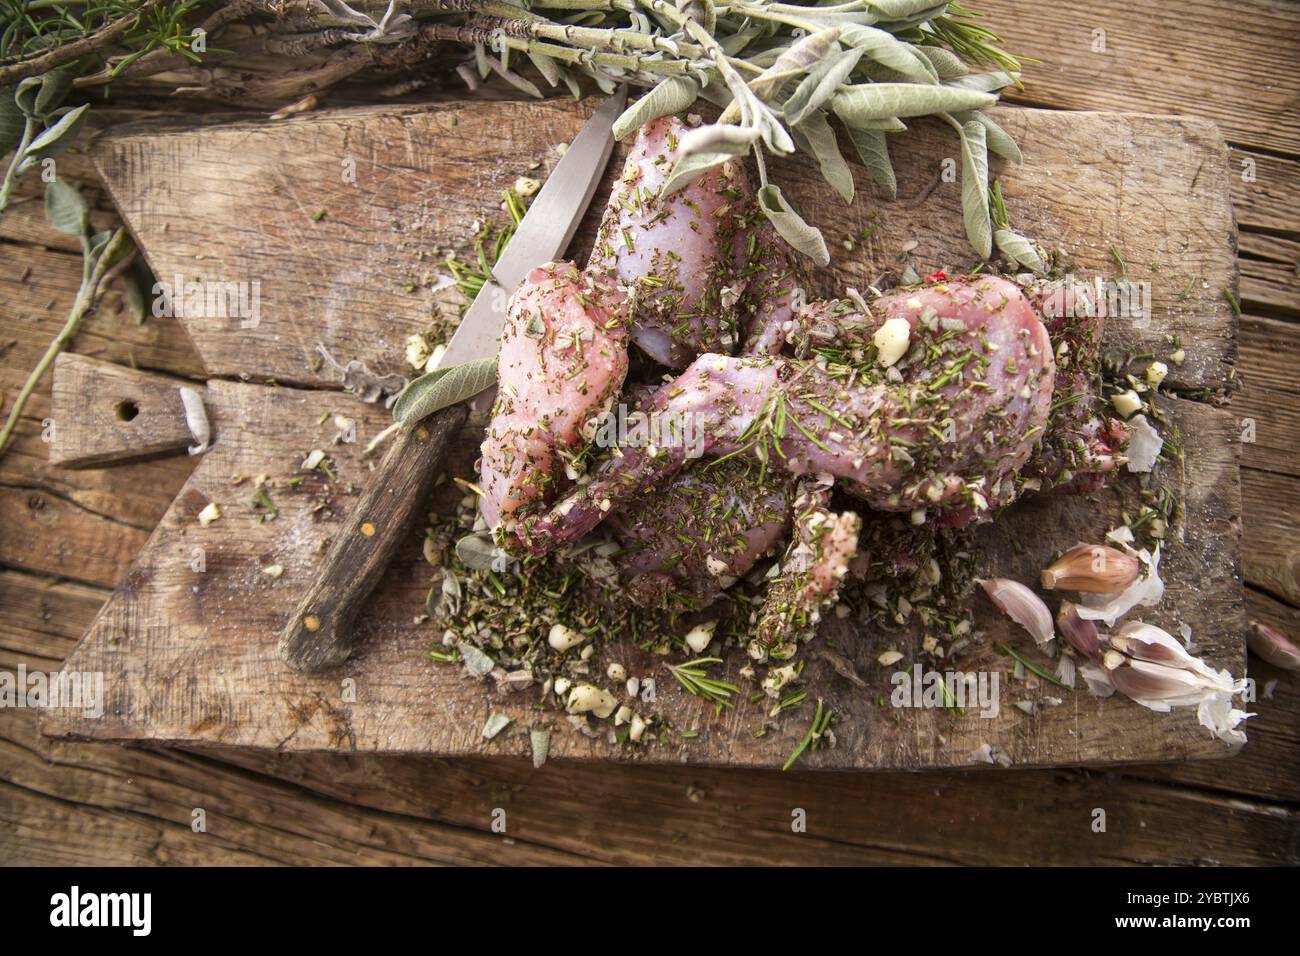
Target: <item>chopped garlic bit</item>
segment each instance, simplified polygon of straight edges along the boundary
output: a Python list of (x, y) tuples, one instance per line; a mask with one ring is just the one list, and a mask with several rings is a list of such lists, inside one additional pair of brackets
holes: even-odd
[(1162, 362), (1156, 361), (1151, 363), (1146, 372), (1146, 382), (1153, 388), (1158, 388), (1167, 376), (1168, 372), (1168, 368), (1166, 364)]
[(890, 666), (897, 663), (903, 659), (903, 654), (895, 650), (890, 650), (880, 654), (877, 658), (877, 662), (882, 666)]
[(321, 463), (325, 457), (325, 453), (319, 449), (313, 449), (306, 457), (301, 464), (301, 470), (306, 471), (314, 471)]
[(716, 621), (710, 621), (694, 626), (686, 635), (684, 639), (688, 647), (695, 653), (701, 653), (707, 648), (712, 639), (717, 623)]
[(539, 191), (541, 183), (537, 179), (529, 177), (518, 177), (514, 184), (514, 190), (520, 197), (530, 197)]
[(617, 701), (612, 694), (591, 684), (583, 683), (574, 686), (567, 697), (566, 709), (569, 714), (592, 713), (600, 719), (608, 718), (618, 706)]
[(1143, 406), (1141, 399), (1133, 389), (1115, 394), (1111, 400), (1115, 409), (1123, 418), (1127, 419), (1141, 411)]
[(548, 644), (554, 650), (563, 652), (581, 644), (587, 639), (587, 635), (581, 633), (560, 623), (556, 623), (552, 626), (548, 635)]
[(198, 520), (201, 526), (206, 528), (221, 517), (221, 513), (218, 506), (215, 502), (211, 502), (198, 513)]
[(1131, 473), (1146, 473), (1152, 470), (1163, 447), (1163, 440), (1160, 435), (1147, 419), (1145, 415), (1137, 415), (1128, 423), (1131, 430), (1131, 438), (1125, 453), (1128, 459), (1127, 468)]
[(265, 574), (273, 579), (278, 579), (283, 575), (284, 569), (282, 565), (278, 564), (274, 564), (262, 568), (261, 570), (263, 574)]
[(873, 341), (877, 348), (880, 362), (884, 367), (891, 367), (906, 354), (910, 343), (910, 325), (906, 319), (896, 316), (885, 321), (873, 334)]

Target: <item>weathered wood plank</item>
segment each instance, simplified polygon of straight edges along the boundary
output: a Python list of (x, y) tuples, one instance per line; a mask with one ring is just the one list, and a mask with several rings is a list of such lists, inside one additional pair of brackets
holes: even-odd
[[(337, 383), (316, 352), (322, 343), (341, 361), (358, 357), (377, 371), (401, 371), (404, 339), (429, 327), (429, 295), (420, 289), (436, 275), (442, 254), (474, 234), (473, 223), (498, 205), (501, 192), (532, 165), (553, 162), (553, 146), (574, 136), (592, 105), (552, 102), (444, 104), (419, 113), (363, 109), (311, 114), (280, 125), (237, 121), (196, 131), (155, 124), (125, 127), (97, 144), (95, 155), (106, 185), (160, 278), (233, 283), (258, 296), (259, 323), (220, 313), (184, 319), (212, 375), (265, 375), (283, 382), (320, 386)], [(1180, 335), (1190, 360), (1171, 371), (1170, 384), (1220, 388), (1233, 358), (1234, 346), (1223, 288), (1235, 285), (1227, 149), (1211, 124), (1190, 119), (1002, 109), (998, 118), (1019, 139), (1028, 159), (1022, 168), (999, 169), (1014, 222), (1061, 251), (1077, 274), (1118, 278), (1113, 249), (1123, 254), (1131, 281), (1151, 283), (1151, 321), (1111, 322), (1106, 344), (1138, 353), (1162, 351), (1166, 334)], [(776, 176), (807, 217), (824, 228), (834, 258), (819, 285), (828, 291), (879, 282), (909, 260), (922, 274), (938, 267), (961, 272), (973, 263), (961, 223), (959, 185), (941, 177), (941, 160), (957, 156), (951, 129), (925, 120), (890, 141), (900, 175), (898, 202), (876, 201), (862, 169), (855, 165), (860, 198), (847, 209), (805, 161), (775, 163)], [(601, 211), (597, 201), (575, 243), (578, 255)], [(168, 232), (181, 217), (205, 228)], [(617, 156), (606, 177), (606, 187), (618, 173)], [(227, 159), (234, 151), (242, 158), (234, 172)]]
[(977, 9), (1013, 52), (1040, 61), (1025, 64), (1023, 93), (1010, 92), (1011, 98), (1064, 110), (1089, 109), (1193, 113), (1213, 119), (1233, 142), (1300, 155), (1300, 118), (1296, 113), (1297, 84), (1293, 66), (1300, 58), (1300, 9), (1285, 0), (1252, 0), (1226, 5), (1209, 0), (1185, 0), (1175, 8), (1158, 8), (1117, 0), (1095, 0), (1083, 6), (1028, 5), (1011, 0), (982, 0)]
[[(193, 468), (194, 461), (185, 456), (137, 462), (118, 467), (86, 469), (79, 472), (50, 467), (48, 459), (52, 424), (56, 434), (58, 427), (52, 416), (50, 395), (43, 389), (38, 389), (29, 401), (17, 430), (17, 437), (0, 461), (0, 486), (39, 492), (63, 499), (88, 512), (146, 533), (151, 530), (166, 510), (165, 494), (175, 494)], [(16, 394), (27, 374), (25, 370), (0, 365), (0, 392), (7, 396)]]
[[(27, 370), (34, 367), (67, 318), (81, 281), (82, 256), (0, 242), (0, 348), (5, 348), (5, 366)], [(173, 320), (149, 318), (138, 326), (125, 303), (121, 284), (119, 280), (105, 287), (95, 311), (84, 318), (71, 349), (81, 354), (127, 366), (162, 369), (189, 377), (203, 377), (203, 368), (181, 324)]]
[[(430, 821), (453, 829), (486, 830), (496, 807), (507, 810), (508, 837), (527, 825), (530, 837), (573, 855), (597, 853), (604, 862), (697, 863), (825, 862), (829, 851), (844, 863), (968, 860), (1009, 864), (1036, 862), (1032, 855), (1047, 846), (1052, 862), (1082, 864), (1109, 857), (1165, 862), (1198, 854), (1235, 864), (1261, 859), (1273, 807), (1230, 800), (1233, 793), (1293, 802), (1300, 793), (1300, 766), (1290, 759), (1300, 718), (1300, 697), (1293, 678), (1283, 678), (1273, 701), (1260, 700), (1247, 749), (1234, 760), (1126, 768), (1122, 775), (1026, 771), (1013, 774), (839, 775), (748, 773), (735, 783), (736, 771), (572, 764), (535, 771), (520, 762), (209, 751), (193, 784), (186, 753), (51, 740), (9, 723), (32, 720), (30, 714), (0, 711), (0, 737), (29, 749), (44, 762), (24, 770), (25, 790), (8, 789), (0, 800), (0, 858), (18, 861), (115, 864), (324, 861), (341, 839), (332, 819), (316, 832), (320, 847), (291, 856), (284, 833), (260, 831), (239, 839), (245, 855), (229, 860), (228, 832), (193, 834), (183, 822), (194, 806), (222, 807), (221, 815), (245, 815), (246, 777), (252, 772), (295, 794), (276, 806), (291, 819), (323, 799), (348, 806), (352, 820), (399, 814), (402, 833)], [(3, 571), (0, 575), (0, 603), (16, 611), (0, 622), (0, 647), (47, 646), (59, 658), (91, 621), (101, 591), (49, 584), (29, 575)], [(1075, 832), (1066, 822), (1075, 812), (1086, 825), (1092, 806), (1127, 808), (1139, 787), (1143, 804), (1168, 808), (1137, 823), (1124, 812), (1124, 827), (1058, 844), (1052, 830)], [(116, 778), (181, 781), (185, 787), (165, 793), (152, 783), (148, 801), (121, 805)], [(790, 807), (817, 807), (808, 839), (778, 839), (788, 828)], [(1191, 851), (1181, 833), (1220, 833), (1226, 817), (1233, 834)], [(963, 838), (953, 850), (953, 833), (969, 815), (981, 820), (982, 841)], [(1208, 800), (1174, 786), (1152, 791), (1143, 779), (1222, 792)], [(377, 859), (387, 847), (373, 839), (353, 853), (356, 863)], [(492, 862), (517, 862), (513, 845), (501, 843), (493, 850)], [(989, 840), (986, 834), (1014, 828), (1017, 839)], [(584, 800), (588, 811), (581, 828), (571, 827)], [(724, 833), (718, 834), (719, 806), (728, 806)], [(903, 803), (920, 800), (922, 812), (906, 814)], [(13, 654), (0, 651), (0, 667), (14, 666)], [(1276, 850), (1265, 860), (1287, 863), (1287, 852)], [(934, 820), (953, 820), (941, 833)], [(788, 808), (773, 820), (771, 806)]]
[[(119, 463), (145, 457), (184, 450), (197, 442), (189, 428), (180, 390), (187, 382), (162, 375), (147, 373), (65, 352), (55, 360), (52, 387), (52, 418), (54, 426), (49, 447), (49, 460), (52, 465), (74, 468)], [(201, 385), (194, 389), (202, 397)]]

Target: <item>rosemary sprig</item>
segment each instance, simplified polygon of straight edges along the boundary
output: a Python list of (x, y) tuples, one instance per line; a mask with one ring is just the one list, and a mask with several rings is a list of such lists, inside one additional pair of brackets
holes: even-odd
[(474, 252), (476, 261), (471, 264), (462, 263), (453, 255), (448, 256), (446, 264), (459, 290), (469, 299), (474, 299), (491, 276), (491, 270), (516, 232), (527, 210), (523, 200), (514, 189), (508, 189), (502, 195), (504, 205), (510, 220), (501, 226), (485, 225), (476, 238)]
[(1072, 689), (1071, 687), (1032, 661), (1017, 652), (1006, 644), (996, 644), (995, 648), (1005, 655), (1010, 657), (1039, 677), (1065, 689)]
[(678, 665), (669, 665), (669, 670), (684, 688), (694, 696), (700, 696), (714, 702), (720, 711), (722, 707), (732, 707), (731, 696), (738, 691), (736, 685), (709, 677), (707, 671), (708, 666), (722, 662), (722, 658), (710, 657), (703, 657)]
[(834, 716), (834, 712), (829, 708), (824, 706), (824, 700), (819, 697), (812, 723), (807, 733), (783, 765), (782, 770), (787, 771), (794, 765), (808, 748), (816, 748)]

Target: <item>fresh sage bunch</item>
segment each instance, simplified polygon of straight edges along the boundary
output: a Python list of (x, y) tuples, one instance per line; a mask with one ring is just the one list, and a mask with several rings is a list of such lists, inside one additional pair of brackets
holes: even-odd
[(497, 357), (493, 356), (433, 370), (411, 381), (398, 396), (392, 410), (395, 422), (400, 425), (412, 425), (436, 412), (471, 398), (488, 388), (496, 381)]
[(61, 105), (73, 86), (74, 74), (66, 70), (53, 70), (41, 76), (25, 78), (12, 89), (0, 91), (0, 155), (14, 151), (9, 165), (0, 184), (0, 214), (6, 208), (13, 184), (17, 176), (67, 149), (76, 140), (89, 106), (65, 107)]

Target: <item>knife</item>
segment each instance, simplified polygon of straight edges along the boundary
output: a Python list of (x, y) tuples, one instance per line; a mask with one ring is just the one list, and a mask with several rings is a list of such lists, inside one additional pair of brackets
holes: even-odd
[[(334, 537), (315, 576), (279, 637), (278, 653), (295, 670), (314, 673), (345, 662), (353, 651), (356, 614), (383, 574), (411, 520), (443, 466), (447, 449), (458, 435), (469, 413), (466, 402), (441, 410), (421, 420), (398, 428), (388, 449), (340, 531)], [(601, 105), (581, 130), (542, 187), (447, 346), (439, 367), (496, 355), (510, 294), (530, 269), (553, 260), (564, 252), (590, 203), (613, 149), (612, 125), (623, 109), (625, 90), (621, 88)], [(468, 400), (481, 409), (495, 388)]]

